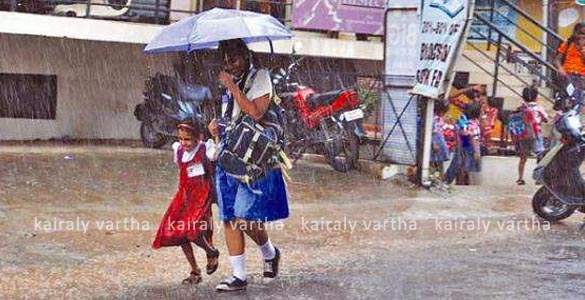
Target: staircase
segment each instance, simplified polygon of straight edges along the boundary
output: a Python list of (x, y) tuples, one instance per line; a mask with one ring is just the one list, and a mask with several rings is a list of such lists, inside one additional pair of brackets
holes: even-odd
[[(553, 62), (557, 47), (562, 42), (562, 38), (552, 30), (543, 26), (532, 16), (508, 0), (491, 0), (488, 6), (474, 8), (473, 23), (470, 27), (466, 47), (455, 68), (456, 71), (469, 73), (469, 84), (479, 84), (486, 85), (488, 96), (503, 98), (503, 109), (510, 110), (519, 106), (522, 102), (521, 93), (523, 88), (535, 84), (539, 85), (540, 101), (547, 109), (551, 109), (553, 101), (552, 90), (558, 88), (553, 81), (552, 74), (557, 72)], [(535, 51), (530, 49), (529, 45), (524, 44), (518, 39), (508, 33), (511, 28), (517, 33), (521, 32), (530, 38), (541, 49), (546, 51)], [(540, 34), (535, 35), (521, 25), (520, 18), (524, 23), (537, 28)], [(512, 13), (517, 16), (516, 20), (509, 17)], [(546, 52), (544, 56), (542, 52)]]

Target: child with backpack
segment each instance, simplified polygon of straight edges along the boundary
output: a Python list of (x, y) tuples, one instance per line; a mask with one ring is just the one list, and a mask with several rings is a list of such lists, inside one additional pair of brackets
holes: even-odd
[(445, 175), (445, 182), (450, 183), (457, 178), (456, 184), (465, 185), (471, 184), (471, 178), (473, 173), (481, 172), (481, 162), (480, 139), (481, 134), (480, 125), (481, 108), (479, 103), (472, 103), (466, 107), (464, 114), (457, 120), (456, 130), (456, 134), (458, 138), (458, 143), (455, 150), (453, 159)]
[(520, 157), (518, 168), (518, 178), (515, 184), (524, 185), (525, 181), (523, 178), (526, 161), (529, 153), (536, 153), (544, 150), (544, 140), (541, 128), (541, 123), (548, 122), (549, 118), (542, 106), (536, 102), (538, 91), (536, 87), (525, 87), (522, 92), (522, 97), (524, 102), (512, 115), (508, 123), (508, 129), (516, 144), (516, 149)]

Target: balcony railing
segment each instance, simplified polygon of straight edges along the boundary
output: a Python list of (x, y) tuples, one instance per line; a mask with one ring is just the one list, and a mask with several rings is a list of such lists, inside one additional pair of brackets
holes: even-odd
[(0, 10), (71, 17), (115, 20), (133, 22), (159, 24), (168, 24), (179, 20), (183, 18), (215, 7), (239, 9), (253, 11), (272, 15), (286, 25), (290, 25), (292, 0), (172, 0), (0, 0)]

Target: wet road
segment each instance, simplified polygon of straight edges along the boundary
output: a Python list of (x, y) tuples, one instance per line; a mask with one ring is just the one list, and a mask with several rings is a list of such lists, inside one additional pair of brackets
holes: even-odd
[[(248, 268), (251, 283), (247, 291), (238, 293), (237, 299), (510, 299), (585, 299), (581, 286), (585, 283), (585, 233), (579, 229), (583, 215), (575, 215), (561, 224), (552, 225), (533, 219), (529, 200), (536, 187), (530, 184), (520, 187), (513, 185), (516, 159), (494, 160), (490, 177), (494, 180), (481, 186), (457, 187), (451, 193), (416, 190), (399, 180), (381, 181), (357, 172), (341, 174), (319, 165), (300, 163), (292, 174), (294, 182), (289, 183), (291, 218), (272, 225), (271, 238), (283, 251), (280, 279), (269, 284), (260, 282), (261, 263), (258, 252), (250, 242), (247, 246)], [(192, 299), (210, 298), (233, 299), (234, 295), (217, 294), (212, 288), (230, 272), (227, 256), (221, 255), (219, 271), (195, 287), (179, 285), (188, 274), (188, 267), (180, 248), (152, 250), (150, 245), (159, 221), (175, 191), (176, 173), (170, 151), (117, 146), (37, 146), (0, 146), (0, 298), (89, 299), (95, 298)], [(224, 254), (223, 232), (218, 231), (215, 242)], [(204, 253), (200, 249), (195, 255), (204, 263)]]

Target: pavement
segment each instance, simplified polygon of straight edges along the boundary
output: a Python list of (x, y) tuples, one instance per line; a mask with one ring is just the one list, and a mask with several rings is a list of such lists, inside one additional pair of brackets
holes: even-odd
[[(221, 253), (219, 271), (195, 286), (180, 285), (190, 270), (181, 250), (175, 247), (153, 250), (150, 246), (158, 224), (175, 191), (177, 176), (170, 149), (152, 150), (133, 145), (49, 144), (0, 145), (0, 259), (0, 299), (192, 299), (207, 298), (230, 299), (326, 299), (585, 299), (585, 294), (580, 288), (585, 282), (585, 247), (581, 214), (576, 214), (560, 224), (550, 224), (534, 218), (530, 206), (531, 195), (538, 189), (529, 179), (526, 186), (515, 186), (517, 158), (484, 157), (481, 186), (455, 186), (449, 191), (419, 189), (398, 176), (385, 181), (361, 172), (339, 173), (322, 164), (301, 160), (292, 171), (292, 181), (289, 185), (291, 217), (269, 225), (271, 240), (283, 251), (281, 272), (276, 282), (264, 283), (260, 278), (262, 263), (257, 248), (248, 239), (247, 250), (247, 273), (250, 279), (248, 290), (234, 294), (218, 294), (213, 287), (231, 272), (220, 225), (216, 227), (215, 242)], [(204, 251), (195, 249), (198, 261), (205, 262)], [(534, 162), (530, 160), (526, 170), (531, 170)]]

